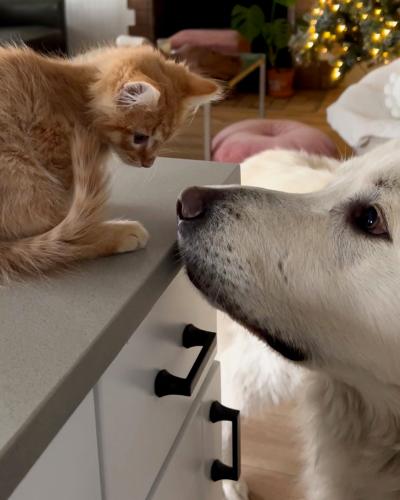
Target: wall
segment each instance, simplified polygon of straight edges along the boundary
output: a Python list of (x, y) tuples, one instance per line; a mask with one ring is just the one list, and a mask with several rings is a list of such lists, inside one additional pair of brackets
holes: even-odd
[[(270, 13), (271, 2), (263, 0), (152, 0), (127, 0), (129, 5), (136, 10), (136, 24), (131, 30), (131, 34), (147, 37), (154, 41), (158, 38), (163, 38), (168, 37), (180, 30), (190, 28), (229, 28), (231, 23), (231, 12), (235, 4), (239, 3), (243, 5), (249, 6), (256, 2), (263, 8), (267, 15)], [(276, 16), (286, 16), (286, 8), (279, 5), (276, 5)]]
[(135, 10), (136, 14), (136, 20), (135, 25), (130, 27), (130, 34), (137, 36), (143, 36), (153, 41), (156, 39), (155, 30), (154, 2), (155, 0), (127, 0), (129, 7)]
[(66, 8), (66, 20), (69, 52), (73, 55), (81, 50), (106, 41), (112, 41), (120, 34), (128, 34), (128, 26), (134, 24), (134, 11), (127, 8), (127, 0), (65, 0)]

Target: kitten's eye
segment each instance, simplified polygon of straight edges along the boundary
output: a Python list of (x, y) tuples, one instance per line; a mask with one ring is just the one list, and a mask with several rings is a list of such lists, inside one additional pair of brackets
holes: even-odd
[(355, 215), (355, 222), (358, 228), (364, 232), (372, 235), (381, 236), (389, 236), (389, 233), (385, 219), (382, 214), (379, 208), (372, 205), (358, 209)]
[(141, 133), (136, 132), (133, 136), (133, 140), (134, 144), (138, 145), (142, 145), (147, 144), (148, 140), (149, 140), (149, 136)]

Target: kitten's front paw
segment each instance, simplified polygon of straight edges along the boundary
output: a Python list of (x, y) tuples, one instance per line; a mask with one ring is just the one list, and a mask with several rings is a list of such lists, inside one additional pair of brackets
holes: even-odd
[(118, 223), (121, 227), (120, 228), (121, 233), (119, 242), (116, 249), (116, 253), (121, 253), (130, 252), (142, 248), (146, 246), (149, 239), (149, 234), (145, 228), (137, 221), (118, 221)]
[(247, 485), (243, 480), (236, 481), (232, 481), (224, 480), (223, 483), (223, 488), (225, 500), (249, 500), (249, 493)]

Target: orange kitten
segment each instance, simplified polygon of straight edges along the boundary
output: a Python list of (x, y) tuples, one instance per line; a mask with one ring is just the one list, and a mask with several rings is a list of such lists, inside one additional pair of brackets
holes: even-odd
[(40, 273), (76, 260), (135, 250), (146, 245), (149, 235), (137, 221), (105, 221), (103, 210), (107, 197), (107, 178), (104, 163), (106, 153), (111, 148), (128, 164), (150, 167), (161, 145), (172, 136), (185, 119), (197, 106), (218, 96), (219, 88), (214, 82), (189, 72), (186, 67), (167, 60), (151, 48), (108, 47), (95, 50), (71, 60), (41, 56), (27, 48), (0, 48), (0, 282), (23, 275)]

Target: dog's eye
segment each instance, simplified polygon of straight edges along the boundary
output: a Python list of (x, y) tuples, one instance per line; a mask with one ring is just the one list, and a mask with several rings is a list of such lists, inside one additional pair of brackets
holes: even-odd
[(139, 145), (143, 145), (147, 144), (148, 140), (149, 140), (149, 136), (141, 133), (136, 132), (133, 136), (133, 140), (134, 144)]
[(355, 222), (358, 228), (367, 233), (378, 236), (388, 236), (388, 230), (386, 222), (379, 208), (372, 205), (358, 209), (355, 215)]

